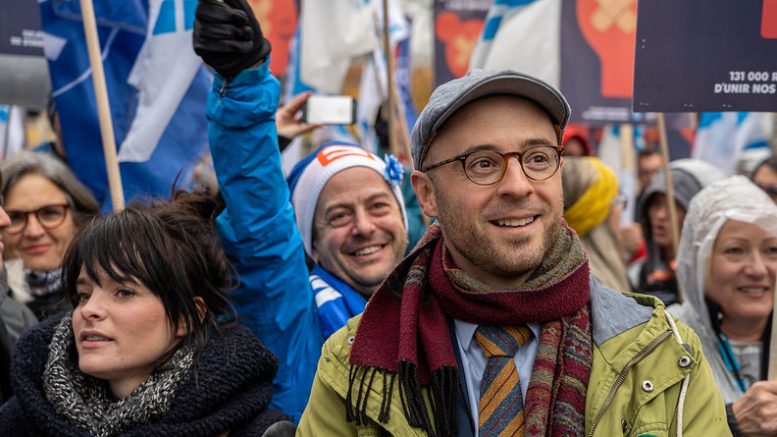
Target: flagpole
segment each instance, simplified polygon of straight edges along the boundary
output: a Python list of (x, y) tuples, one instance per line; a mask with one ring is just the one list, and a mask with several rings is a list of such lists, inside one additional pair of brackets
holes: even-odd
[[(399, 97), (394, 78), (394, 57), (391, 48), (390, 40), (389, 15), (388, 0), (383, 0), (383, 43), (386, 59), (387, 79), (388, 101), (387, 105), (388, 109), (388, 113), (389, 141), (391, 153), (395, 154), (403, 164), (407, 163), (412, 170), (414, 167), (413, 159), (410, 149), (410, 141), (407, 124), (403, 108), (399, 103)], [(421, 218), (427, 228), (431, 225), (430, 220), (426, 215), (422, 213)]]
[(103, 67), (92, 0), (80, 0), (85, 36), (92, 73), (93, 84), (97, 106), (101, 135), (113, 210), (118, 211), (124, 208), (124, 201), (122, 185), (117, 158), (115, 140)]
[[(678, 216), (676, 208), (673, 185), (669, 165), (669, 152), (664, 113), (660, 112), (656, 114), (658, 126), (662, 159), (662, 168), (666, 190), (666, 199), (670, 222), (671, 236), (671, 248), (670, 253), (672, 262), (676, 259), (679, 242), (679, 232), (677, 220)], [(677, 298), (679, 303), (683, 303), (683, 290), (678, 286)]]
[(772, 316), (771, 337), (767, 379), (771, 381), (777, 379), (777, 313), (777, 294), (775, 292)]
[(383, 8), (383, 46), (386, 59), (388, 100), (387, 104), (388, 110), (389, 144), (390, 152), (398, 156), (401, 162), (409, 164), (411, 168), (413, 167), (412, 156), (410, 152), (408, 131), (402, 107), (398, 103), (398, 94), (394, 77), (394, 57), (391, 48), (390, 40), (389, 15), (388, 0), (383, 0), (382, 4)]
[(8, 116), (6, 122), (6, 128), (4, 134), (4, 139), (2, 155), (0, 158), (4, 160), (9, 158), (8, 154), (11, 135), (11, 133), (13, 106), (8, 104)]

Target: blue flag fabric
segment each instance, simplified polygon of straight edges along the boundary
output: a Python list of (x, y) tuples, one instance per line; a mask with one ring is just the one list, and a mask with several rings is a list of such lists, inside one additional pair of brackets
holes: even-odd
[(753, 149), (768, 148), (768, 141), (773, 130), (774, 121), (770, 113), (750, 112), (705, 112), (700, 114), (699, 125), (693, 147), (692, 157), (712, 163), (727, 175), (735, 174), (736, 164), (743, 151)]
[[(105, 209), (110, 209), (110, 199), (94, 92), (79, 3), (74, 0), (42, 0), (40, 4), (45, 51), (48, 59), (54, 97), (56, 101), (68, 163), (80, 180), (90, 187)], [(154, 16), (157, 22), (173, 23), (172, 27), (163, 25), (169, 32), (191, 32), (195, 1), (175, 0), (150, 1), (159, 10), (151, 15), (148, 0), (93, 0), (117, 147), (124, 141), (135, 118), (139, 104), (139, 91), (127, 81), (149, 33), (149, 17)], [(178, 188), (186, 188), (190, 184), (194, 167), (207, 149), (207, 124), (205, 116), (205, 101), (212, 78), (201, 65), (147, 161), (143, 162), (122, 162), (120, 166), (125, 199), (157, 197), (169, 197), (176, 179)], [(183, 23), (178, 30), (175, 23)]]

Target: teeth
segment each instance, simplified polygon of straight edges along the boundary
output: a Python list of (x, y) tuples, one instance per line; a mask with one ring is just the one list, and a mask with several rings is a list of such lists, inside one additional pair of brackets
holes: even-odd
[(362, 256), (371, 254), (376, 252), (380, 250), (382, 246), (378, 245), (375, 245), (377, 246), (372, 246), (356, 251), (354, 254), (358, 256)]
[(497, 224), (500, 226), (517, 227), (524, 226), (533, 222), (535, 217), (530, 217), (523, 219), (507, 219), (497, 220)]
[(105, 337), (93, 335), (91, 336), (86, 336), (85, 339), (87, 341), (103, 341), (108, 339)]

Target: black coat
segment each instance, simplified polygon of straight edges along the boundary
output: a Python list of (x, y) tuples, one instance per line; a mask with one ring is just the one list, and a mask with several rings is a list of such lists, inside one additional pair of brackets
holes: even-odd
[[(229, 430), (229, 436), (261, 436), (272, 423), (289, 419), (277, 410), (266, 410), (271, 398), (272, 381), (277, 369), (277, 359), (265, 349), (251, 332), (243, 327), (237, 326), (225, 329), (222, 334), (212, 334), (195, 363), (195, 375), (181, 384), (168, 412), (148, 423), (136, 426), (121, 435), (128, 436), (218, 436)], [(0, 409), (0, 436), (89, 436), (87, 431), (74, 425), (56, 412), (44, 395), (43, 376), (49, 347), (59, 316), (34, 328), (21, 337), (16, 346), (11, 371), (15, 396)]]

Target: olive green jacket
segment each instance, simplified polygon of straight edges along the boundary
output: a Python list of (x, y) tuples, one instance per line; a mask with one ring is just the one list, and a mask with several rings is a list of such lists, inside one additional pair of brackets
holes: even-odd
[[(657, 299), (639, 294), (622, 294), (606, 288), (592, 280), (591, 298), (593, 349), (593, 360), (586, 400), (585, 417), (586, 436), (606, 437), (619, 436), (678, 436), (678, 411), (682, 411), (682, 436), (730, 436), (724, 405), (701, 349), (699, 339), (690, 328), (669, 318), (662, 303)], [(374, 393), (368, 398), (367, 413), (372, 420), (371, 426), (357, 427), (346, 419), (344, 402), (348, 388), (349, 354), (360, 316), (351, 320), (325, 343), (309, 401), (296, 433), (301, 436), (375, 436), (379, 435), (416, 436), (426, 435), (421, 429), (410, 427), (403, 416), (398, 384), (394, 385), (388, 423), (378, 423), (380, 390), (383, 386), (380, 374), (371, 386)], [(471, 435), (471, 427), (459, 425), (459, 435)]]

